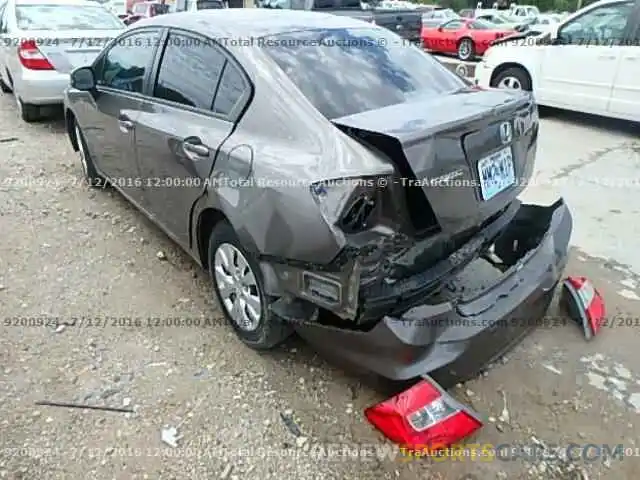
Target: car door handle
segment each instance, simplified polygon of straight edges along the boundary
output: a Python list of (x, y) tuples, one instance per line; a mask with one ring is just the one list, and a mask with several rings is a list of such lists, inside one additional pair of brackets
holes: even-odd
[(183, 141), (182, 147), (184, 152), (189, 158), (194, 159), (201, 157), (207, 157), (210, 153), (210, 149), (205, 145), (202, 142), (199, 138), (195, 137), (189, 137)]
[(121, 115), (118, 119), (118, 123), (120, 130), (124, 133), (129, 133), (134, 127), (134, 123), (125, 115)]
[(624, 58), (626, 59), (624, 60), (630, 61), (634, 61), (638, 60), (639, 57), (640, 59), (640, 57), (634, 56), (629, 56)]
[(617, 57), (614, 55), (602, 55), (597, 58), (604, 60), (613, 60)]

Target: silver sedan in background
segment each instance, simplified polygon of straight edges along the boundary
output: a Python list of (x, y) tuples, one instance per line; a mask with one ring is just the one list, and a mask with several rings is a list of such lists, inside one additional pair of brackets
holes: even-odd
[(69, 82), (69, 72), (76, 67), (90, 64), (107, 43), (121, 33), (126, 27), (118, 17), (96, 2), (83, 0), (0, 0), (0, 88), (4, 94), (13, 92), (21, 118), (29, 123), (40, 118), (40, 107), (48, 105), (63, 104), (63, 93)]

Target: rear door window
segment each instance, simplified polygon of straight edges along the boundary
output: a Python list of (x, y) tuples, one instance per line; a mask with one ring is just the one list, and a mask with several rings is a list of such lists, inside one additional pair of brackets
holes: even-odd
[(216, 95), (213, 110), (215, 113), (226, 116), (230, 116), (243, 97), (248, 87), (240, 70), (232, 62), (227, 62)]
[(174, 102), (194, 108), (208, 110), (212, 108), (217, 86), (226, 61), (225, 57), (212, 41), (198, 36), (174, 32), (171, 32), (168, 39), (161, 61), (154, 92), (154, 97)]

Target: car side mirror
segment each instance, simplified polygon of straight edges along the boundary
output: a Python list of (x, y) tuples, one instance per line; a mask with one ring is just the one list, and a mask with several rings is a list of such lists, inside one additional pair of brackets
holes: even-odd
[(72, 88), (83, 91), (89, 91), (94, 90), (96, 86), (95, 77), (92, 67), (80, 67), (71, 72), (70, 79), (70, 83)]
[(443, 27), (439, 27), (438, 26), (437, 31), (442, 32), (443, 31)]

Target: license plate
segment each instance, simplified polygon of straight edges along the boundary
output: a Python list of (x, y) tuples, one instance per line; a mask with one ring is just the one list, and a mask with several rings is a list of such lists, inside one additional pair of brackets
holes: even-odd
[(513, 158), (511, 147), (507, 147), (482, 159), (478, 163), (478, 170), (480, 181), (482, 197), (484, 201), (489, 200), (508, 188), (515, 183), (515, 176)]

